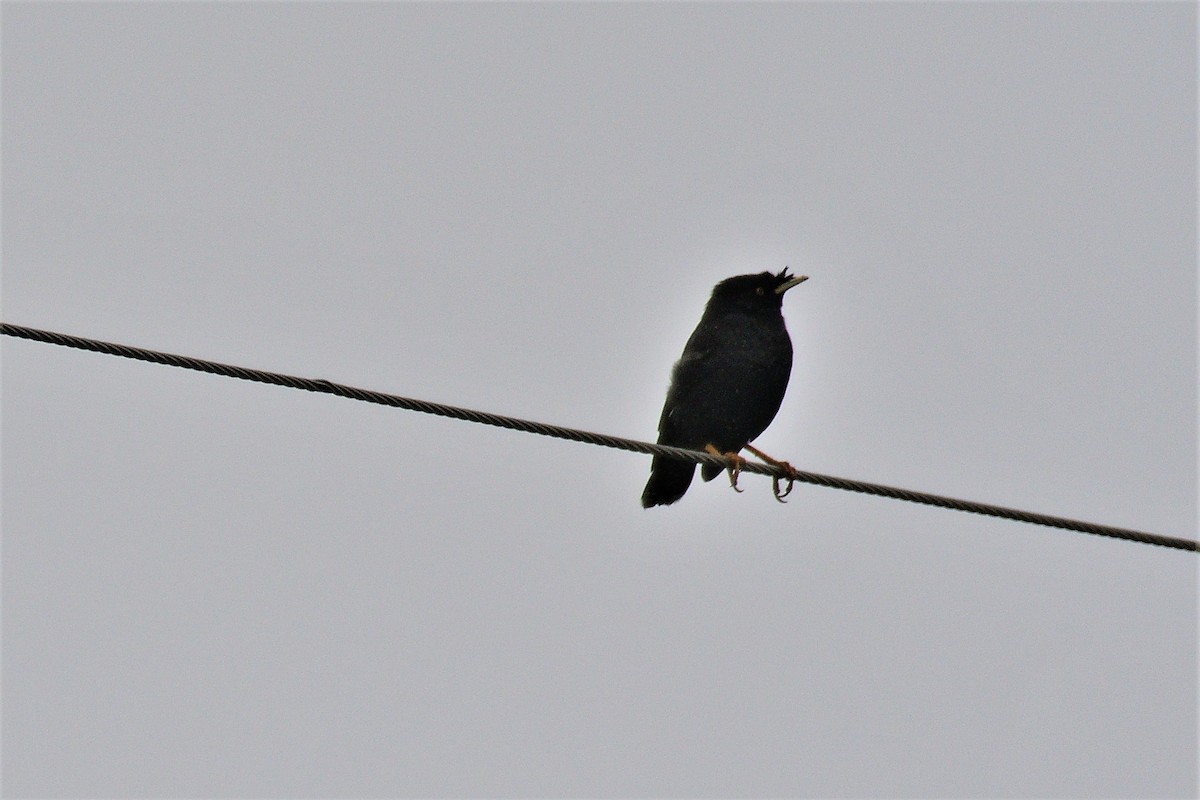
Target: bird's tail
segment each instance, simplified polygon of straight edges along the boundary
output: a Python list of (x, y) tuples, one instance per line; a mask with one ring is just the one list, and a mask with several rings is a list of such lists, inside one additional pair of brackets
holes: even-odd
[(685, 494), (693, 479), (696, 464), (688, 461), (655, 456), (652, 461), (651, 474), (641, 498), (642, 507), (647, 508), (658, 505), (668, 505), (677, 501)]

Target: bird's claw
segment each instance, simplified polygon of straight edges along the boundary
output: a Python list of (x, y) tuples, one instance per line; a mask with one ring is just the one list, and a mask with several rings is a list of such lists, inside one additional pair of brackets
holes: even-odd
[(797, 471), (787, 462), (782, 462), (777, 466), (782, 466), (788, 473), (786, 477), (787, 481), (787, 487), (781, 491), (780, 484), (781, 478), (773, 475), (772, 480), (773, 493), (776, 500), (781, 503), (786, 503), (785, 499), (793, 490), (795, 481), (798, 476)]
[[(782, 476), (772, 475), (772, 488), (775, 499), (781, 503), (786, 503), (785, 499), (793, 490), (795, 481), (800, 478), (800, 473), (788, 462), (772, 458), (751, 445), (747, 445), (747, 449), (751, 450), (754, 454), (773, 466), (781, 469), (786, 473)], [(731, 486), (734, 490), (740, 493), (744, 491), (737, 484), (743, 466), (748, 463), (745, 458), (734, 452), (723, 452), (711, 443), (704, 446), (707, 453), (726, 458), (734, 463), (726, 469), (729, 473)], [(785, 478), (787, 482), (786, 488), (781, 488), (781, 482)]]
[(738, 454), (733, 452), (722, 452), (712, 444), (708, 444), (705, 448), (706, 451), (713, 455), (725, 457), (733, 461), (733, 465), (727, 468), (730, 478), (731, 487), (739, 494), (745, 491), (738, 486), (738, 481), (743, 465), (748, 462)]
[(789, 462), (776, 459), (766, 454), (752, 445), (747, 444), (746, 448), (763, 461), (775, 467), (783, 470), (786, 474), (781, 478), (786, 478), (788, 484), (784, 490), (780, 489), (781, 476), (776, 475), (772, 476), (772, 486), (775, 499), (782, 503), (786, 503), (784, 499), (791, 493), (795, 482), (801, 475)]

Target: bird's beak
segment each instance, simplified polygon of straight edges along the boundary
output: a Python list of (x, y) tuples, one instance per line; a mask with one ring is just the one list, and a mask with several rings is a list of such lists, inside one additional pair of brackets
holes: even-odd
[(784, 283), (780, 285), (774, 290), (776, 294), (781, 295), (791, 288), (807, 280), (808, 276), (800, 275), (802, 276), (796, 276)]

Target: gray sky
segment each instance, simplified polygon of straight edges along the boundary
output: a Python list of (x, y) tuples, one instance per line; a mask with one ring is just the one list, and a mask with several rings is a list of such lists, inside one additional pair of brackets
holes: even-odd
[[(797, 356), (787, 401), (759, 445), (802, 468), (1191, 538), (1196, 535), (1196, 8), (1194, 4), (773, 4), (769, 5), (3, 4), (3, 319), (14, 322), (638, 438), (652, 438), (670, 371), (716, 280), (785, 265), (813, 277), (784, 302)], [(676, 507), (640, 509), (648, 458), (5, 338), (3, 344), (3, 790), (19, 796), (875, 796), (1186, 797), (1197, 793), (1197, 558), (1191, 554), (802, 486), (781, 506), (761, 478), (696, 485)]]

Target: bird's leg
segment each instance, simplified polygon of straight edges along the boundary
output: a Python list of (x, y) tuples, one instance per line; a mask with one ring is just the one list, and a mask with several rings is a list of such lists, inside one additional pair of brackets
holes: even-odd
[(775, 459), (749, 444), (745, 447), (757, 457), (767, 463), (783, 469), (787, 472), (787, 488), (780, 491), (780, 478), (772, 475), (774, 496), (780, 503), (787, 502), (783, 499), (789, 495), (793, 488), (795, 480), (799, 477), (798, 471), (786, 461)]
[(731, 487), (739, 493), (745, 491), (738, 487), (737, 482), (741, 471), (742, 465), (746, 463), (745, 459), (737, 453), (733, 452), (722, 452), (714, 445), (710, 443), (705, 445), (705, 450), (711, 454), (717, 456), (721, 456), (733, 460), (733, 466), (726, 468), (730, 475)]

